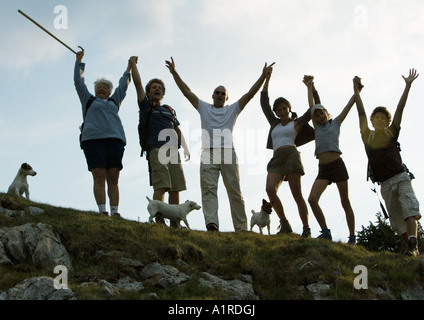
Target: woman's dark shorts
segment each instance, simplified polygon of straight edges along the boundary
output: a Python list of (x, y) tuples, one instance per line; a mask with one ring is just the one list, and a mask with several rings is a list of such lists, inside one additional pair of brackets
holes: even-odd
[(340, 158), (336, 160), (326, 164), (319, 164), (319, 170), (318, 175), (316, 179), (328, 180), (330, 184), (334, 182), (335, 183), (348, 180), (349, 178), (347, 170), (344, 161)]
[(90, 171), (95, 168), (103, 168), (107, 169), (114, 168), (119, 168), (121, 171), (123, 167), (122, 162), (125, 147), (120, 139), (99, 139), (97, 140), (91, 140), (83, 142), (83, 148), (87, 163), (89, 172)]

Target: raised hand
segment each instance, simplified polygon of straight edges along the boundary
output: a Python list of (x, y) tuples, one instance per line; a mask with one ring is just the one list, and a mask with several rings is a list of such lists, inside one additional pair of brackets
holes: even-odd
[(167, 60), (166, 61), (165, 60), (166, 66), (169, 70), (171, 74), (174, 74), (176, 71), (175, 63), (172, 57), (171, 56), (171, 61)]
[(361, 78), (360, 78), (357, 76), (355, 76), (353, 80), (354, 86), (354, 92), (357, 93), (361, 92), (361, 91), (364, 86), (361, 82)]
[(419, 75), (418, 73), (417, 75), (417, 70), (413, 68), (409, 70), (409, 75), (410, 76), (406, 77), (402, 75), (403, 79), (405, 80), (406, 84), (412, 84), (412, 83)]
[(304, 76), (303, 80), (302, 80), (307, 87), (311, 86), (313, 83), (314, 77), (311, 75), (304, 75)]
[(275, 62), (274, 62), (268, 66), (266, 62), (265, 65), (263, 69), (263, 76), (264, 74), (266, 78), (270, 78), (273, 70), (273, 65), (274, 67)]
[(83, 48), (81, 47), (80, 46), (81, 50), (82, 51), (77, 52), (76, 55), (76, 60), (79, 62), (81, 62), (84, 55), (84, 51), (85, 52)]

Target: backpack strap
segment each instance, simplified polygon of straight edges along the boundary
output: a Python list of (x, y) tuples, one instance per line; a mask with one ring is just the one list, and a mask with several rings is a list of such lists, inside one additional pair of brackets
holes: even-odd
[(84, 114), (84, 121), (88, 110), (96, 98), (95, 96), (91, 95), (86, 105), (85, 111)]

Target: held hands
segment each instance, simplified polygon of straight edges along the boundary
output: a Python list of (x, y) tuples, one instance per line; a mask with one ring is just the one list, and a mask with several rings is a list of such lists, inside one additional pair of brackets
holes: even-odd
[(270, 79), (273, 69), (273, 67), (275, 64), (275, 62), (274, 62), (268, 66), (266, 62), (264, 66), (262, 75), (266, 77), (264, 78)]
[(138, 56), (131, 56), (128, 61), (129, 66), (130, 65), (137, 64), (138, 62)]
[(314, 76), (310, 75), (304, 75), (303, 81), (306, 86), (308, 87), (313, 86), (313, 84)]
[(409, 75), (410, 76), (406, 77), (402, 75), (402, 76), (405, 81), (407, 85), (411, 85), (414, 80), (420, 75), (418, 73), (417, 75), (417, 70), (413, 68), (409, 70)]
[(360, 78), (357, 76), (355, 76), (353, 80), (354, 88), (354, 92), (355, 94), (359, 94), (364, 86), (361, 82), (361, 78)]

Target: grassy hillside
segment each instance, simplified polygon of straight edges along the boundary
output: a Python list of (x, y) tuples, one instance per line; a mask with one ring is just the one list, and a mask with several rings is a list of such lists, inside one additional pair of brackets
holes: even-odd
[[(225, 279), (235, 279), (239, 273), (253, 276), (253, 288), (261, 299), (313, 299), (312, 293), (305, 290), (299, 290), (299, 287), (318, 282), (329, 284), (330, 288), (324, 296), (333, 299), (365, 299), (386, 298), (376, 294), (375, 288), (389, 289), (396, 297), (410, 285), (420, 278), (419, 271), (420, 258), (410, 258), (399, 254), (369, 252), (360, 246), (354, 247), (344, 243), (334, 243), (324, 240), (304, 239), (297, 235), (282, 235), (263, 236), (253, 232), (230, 233), (213, 233), (201, 231), (190, 231), (186, 229), (172, 229), (162, 225), (155, 225), (105, 217), (93, 212), (84, 212), (38, 203), (34, 203), (0, 194), (0, 205), (12, 209), (24, 209), (29, 205), (40, 207), (46, 211), (43, 215), (14, 218), (0, 217), (0, 228), (18, 226), (29, 222), (50, 224), (55, 228), (72, 258), (74, 269), (69, 276), (69, 286), (77, 295), (79, 299), (148, 299), (148, 293), (156, 292), (161, 299), (226, 299), (225, 295), (218, 290), (205, 289), (198, 284), (199, 272), (205, 271)], [(99, 260), (94, 257), (97, 250), (121, 251), (125, 257), (138, 260), (145, 264), (157, 261), (163, 264), (175, 265), (176, 260), (181, 257), (189, 266), (191, 278), (185, 286), (162, 289), (145, 285), (145, 289), (139, 292), (122, 292), (117, 296), (110, 297), (97, 287), (86, 287), (79, 285), (84, 282), (102, 279), (112, 282), (127, 276), (139, 281), (139, 275), (132, 268), (122, 268), (112, 257)], [(0, 289), (4, 291), (25, 279), (34, 276), (46, 275), (56, 277), (52, 270), (37, 270), (29, 261), (12, 267), (0, 266)], [(368, 290), (354, 290), (353, 283), (355, 278), (354, 267), (361, 264), (368, 268)], [(311, 262), (313, 268), (300, 268), (307, 262)]]

